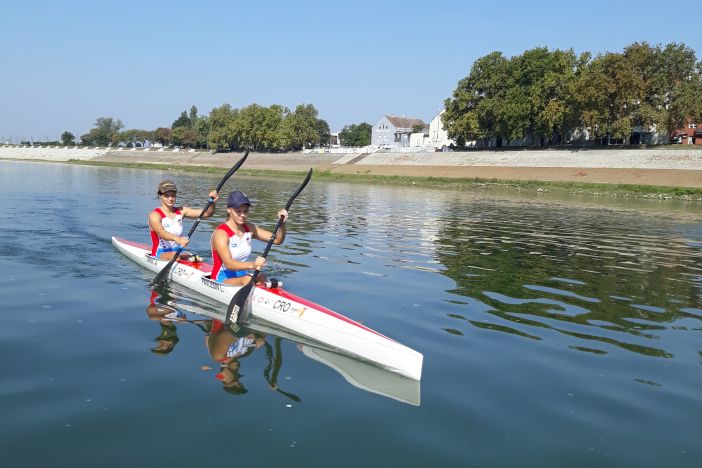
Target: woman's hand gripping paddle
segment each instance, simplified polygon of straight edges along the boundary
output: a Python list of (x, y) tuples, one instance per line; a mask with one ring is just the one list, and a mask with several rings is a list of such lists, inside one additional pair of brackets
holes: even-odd
[[(241, 323), (245, 321), (247, 317), (244, 311), (246, 302), (252, 292), (260, 270), (258, 269), (254, 271), (251, 281), (243, 286), (233, 297), (228, 307), (224, 324), (228, 325), (233, 322), (237, 323)], [(294, 201), (308, 183), (312, 175), (312, 169), (310, 169), (305, 179), (295, 193), (291, 196), (284, 209), (289, 210)], [(284, 216), (281, 216), (262, 255), (263, 259), (267, 256), (274, 241), (277, 233), (284, 220)]]

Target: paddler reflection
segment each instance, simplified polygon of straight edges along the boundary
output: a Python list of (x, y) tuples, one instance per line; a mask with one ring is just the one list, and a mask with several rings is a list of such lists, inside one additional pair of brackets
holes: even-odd
[(156, 354), (168, 354), (172, 352), (179, 340), (176, 327), (174, 322), (180, 320), (184, 315), (176, 309), (164, 304), (157, 303), (156, 300), (159, 296), (157, 292), (152, 292), (149, 304), (146, 309), (147, 316), (152, 320), (158, 321), (161, 327), (161, 331), (155, 340), (157, 345), (150, 350)]
[[(178, 342), (176, 325), (180, 322), (196, 324), (205, 334), (205, 342), (211, 359), (219, 363), (219, 368), (215, 378), (221, 381), (224, 390), (235, 395), (243, 394), (248, 392), (241, 379), (244, 375), (240, 372), (242, 359), (251, 355), (255, 350), (264, 347), (267, 364), (263, 374), (269, 388), (296, 402), (300, 402), (301, 398), (278, 387), (278, 378), (283, 362), (282, 339), (276, 336), (272, 347), (267, 341), (267, 336), (264, 332), (239, 327), (234, 324), (227, 327), (220, 320), (210, 319), (190, 320), (184, 311), (199, 315), (207, 315), (208, 311), (186, 300), (174, 300), (169, 289), (163, 289), (151, 293), (149, 304), (146, 310), (148, 317), (161, 325), (161, 332), (157, 338), (157, 346), (150, 350), (156, 354), (169, 354)], [(210, 366), (203, 366), (202, 370), (211, 370)]]
[(156, 338), (157, 345), (150, 349), (153, 353), (166, 355), (172, 352), (179, 340), (177, 333), (176, 322), (188, 322), (193, 323), (203, 330), (205, 333), (209, 333), (210, 324), (210, 320), (200, 320), (190, 321), (175, 301), (174, 301), (163, 291), (160, 296), (157, 291), (153, 291), (150, 297), (149, 304), (146, 309), (146, 313), (150, 320), (158, 321), (161, 327), (161, 332)]
[(241, 331), (234, 333), (219, 320), (212, 320), (211, 332), (206, 338), (207, 347), (212, 359), (220, 364), (220, 370), (215, 377), (222, 382), (224, 391), (234, 394), (243, 394), (248, 391), (241, 381), (240, 360), (247, 357), (265, 344), (265, 335), (255, 332)]

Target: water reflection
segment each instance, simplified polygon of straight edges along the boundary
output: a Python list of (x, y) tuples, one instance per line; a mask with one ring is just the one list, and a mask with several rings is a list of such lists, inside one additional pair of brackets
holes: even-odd
[[(244, 395), (249, 391), (242, 381), (241, 362), (261, 348), (265, 349), (266, 365), (262, 374), (270, 389), (295, 402), (302, 402), (301, 397), (280, 387), (278, 379), (283, 363), (282, 342), (287, 340), (297, 344), (297, 349), (304, 355), (337, 371), (350, 383), (358, 388), (416, 406), (420, 405), (420, 383), (341, 354), (336, 350), (326, 348), (301, 336), (290, 334), (287, 330), (275, 327), (271, 324), (253, 320), (244, 327), (234, 324), (226, 327), (220, 319), (222, 305), (210, 303), (201, 297), (192, 297), (186, 292), (176, 292), (165, 286), (151, 293), (147, 313), (148, 317), (159, 322), (162, 332), (157, 339), (159, 345), (152, 352), (169, 353), (178, 341), (176, 327), (178, 323), (195, 325), (205, 333), (207, 350), (210, 357), (219, 367), (216, 376), (225, 391), (235, 395)], [(208, 318), (191, 318), (189, 314)], [(212, 370), (208, 365), (203, 370)], [(288, 373), (294, 373), (294, 369), (289, 369)]]
[[(599, 201), (594, 203), (558, 200), (545, 201), (481, 196), (456, 192), (427, 191), (424, 198), (411, 189), (330, 184), (321, 200), (323, 212), (329, 213), (329, 223), (323, 227), (323, 243), (315, 248), (313, 257), (348, 276), (353, 269), (382, 280), (373, 292), (364, 287), (364, 295), (382, 303), (382, 294), (396, 295), (397, 289), (412, 288), (415, 297), (424, 291), (427, 297), (438, 297), (444, 306), (433, 308), (457, 323), (440, 328), (453, 336), (470, 335), (465, 325), (537, 340), (554, 331), (568, 338), (568, 348), (605, 354), (616, 348), (658, 358), (674, 358), (675, 338), (672, 334), (699, 326), (699, 315), (689, 313), (689, 308), (699, 309), (702, 299), (702, 213), (698, 205), (637, 204), (633, 210), (624, 202)], [(427, 275), (447, 277), (454, 284), (441, 290), (442, 281)]]
[(168, 354), (172, 352), (179, 340), (177, 333), (177, 329), (174, 321), (179, 320), (184, 320), (184, 314), (180, 313), (175, 309), (168, 305), (155, 303), (159, 293), (153, 292), (150, 298), (149, 304), (146, 309), (147, 316), (152, 320), (158, 321), (161, 328), (159, 335), (156, 338), (157, 345), (150, 350), (157, 354)]
[(680, 330), (680, 320), (689, 316), (682, 305), (699, 304), (702, 252), (696, 241), (680, 234), (676, 219), (638, 217), (629, 213), (610, 213), (604, 209), (573, 210), (536, 204), (516, 206), (483, 202), (470, 207), (455, 208), (441, 217), (440, 248), (434, 252), (445, 269), (441, 273), (455, 281), (455, 287), (447, 292), (479, 304), (471, 313), (451, 313), (450, 317), (466, 321), (474, 326), (539, 339), (539, 329), (548, 329), (574, 338), (572, 349), (605, 354), (608, 348), (596, 344), (607, 344), (649, 356), (671, 358), (674, 354), (664, 348), (663, 332)]
[(226, 392), (237, 395), (244, 394), (248, 391), (242, 382), (240, 372), (241, 360), (247, 358), (256, 350), (264, 346), (266, 339), (265, 335), (244, 329), (234, 332), (218, 320), (212, 320), (211, 330), (206, 339), (208, 351), (212, 360), (218, 363), (220, 367), (216, 378), (222, 382), (223, 388)]
[(270, 388), (296, 402), (300, 402), (301, 398), (293, 393), (287, 392), (281, 389), (278, 384), (278, 377), (283, 363), (282, 344), (282, 338), (278, 337), (275, 337), (273, 347), (268, 342), (264, 342), (266, 353), (266, 357), (268, 363), (264, 372), (264, 376), (270, 387)]

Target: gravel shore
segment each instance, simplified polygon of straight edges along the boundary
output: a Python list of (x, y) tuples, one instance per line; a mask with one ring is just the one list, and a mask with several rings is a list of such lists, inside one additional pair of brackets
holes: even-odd
[[(606, 150), (598, 149), (562, 150), (481, 151), (438, 153), (395, 153), (387, 152), (343, 154), (313, 153), (251, 153), (245, 167), (251, 169), (304, 172), (309, 168), (334, 173), (388, 176), (431, 177), (466, 179), (485, 179), (630, 184), (702, 188), (702, 149), (690, 148)], [(49, 161), (62, 162), (72, 160), (124, 164), (163, 164), (175, 167), (194, 166), (229, 167), (238, 154), (201, 152), (182, 150), (177, 152), (152, 150), (112, 150), (105, 148), (19, 148), (0, 146), (0, 159)]]

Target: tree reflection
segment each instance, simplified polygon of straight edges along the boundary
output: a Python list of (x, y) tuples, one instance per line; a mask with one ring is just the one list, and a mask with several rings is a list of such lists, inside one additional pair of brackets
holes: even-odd
[[(690, 278), (700, 272), (689, 259), (700, 261), (700, 251), (689, 244), (664, 222), (652, 225), (650, 218), (597, 210), (574, 210), (538, 205), (512, 206), (480, 201), (471, 207), (452, 205), (441, 219), (436, 258), (446, 267), (441, 273), (454, 280), (456, 287), (448, 292), (472, 299), (466, 302), (470, 308), (497, 316), (503, 324), (487, 323), (451, 313), (451, 318), (467, 320), (472, 325), (536, 339), (525, 327), (549, 328), (579, 339), (608, 343), (641, 354), (662, 357), (673, 357), (669, 352), (656, 348), (627, 342), (620, 333), (643, 339), (655, 339), (657, 331), (670, 329), (670, 324), (687, 314), (681, 309), (686, 304), (697, 304), (700, 285)], [(505, 326), (503, 322), (514, 323), (514, 327)]]

